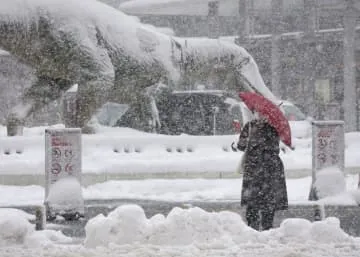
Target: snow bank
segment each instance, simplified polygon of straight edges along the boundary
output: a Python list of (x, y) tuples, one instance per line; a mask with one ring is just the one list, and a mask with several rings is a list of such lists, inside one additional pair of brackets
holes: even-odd
[(148, 219), (145, 215), (143, 209), (136, 205), (123, 205), (110, 213), (107, 217), (100, 215), (90, 220), (86, 226), (86, 237), (85, 244), (80, 244), (58, 232), (49, 230), (39, 231), (34, 231), (34, 226), (29, 223), (28, 219), (34, 217), (24, 212), (12, 209), (0, 209), (0, 256), (27, 256), (31, 257), (44, 256), (108, 256), (157, 256), (161, 257), (174, 256), (182, 257), (195, 256), (201, 257), (214, 256), (305, 256), (309, 257), (326, 256), (341, 256), (358, 257), (360, 252), (360, 243), (359, 238), (354, 238), (341, 231), (338, 218), (328, 218), (323, 221), (313, 223), (302, 219), (286, 219), (279, 228), (264, 232), (257, 232), (246, 226), (238, 214), (227, 211), (217, 213), (207, 212), (199, 208), (192, 208), (186, 209), (174, 208), (167, 217), (158, 214)]
[(47, 245), (55, 243), (68, 243), (72, 241), (72, 239), (65, 236), (60, 232), (51, 230), (35, 231), (35, 225), (31, 224), (30, 221), (35, 219), (35, 217), (23, 211), (17, 209), (5, 208), (0, 208), (0, 247), (4, 247), (14, 245), (24, 245), (28, 247), (38, 247)]
[(28, 247), (36, 248), (37, 247), (52, 246), (55, 244), (69, 244), (73, 243), (73, 239), (64, 235), (61, 231), (49, 230), (43, 230), (41, 231), (32, 231), (26, 238), (24, 245)]
[(265, 243), (269, 242), (284, 243), (304, 242), (309, 241), (317, 243), (351, 243), (354, 239), (345, 233), (340, 227), (340, 221), (336, 218), (328, 218), (323, 221), (311, 223), (312, 222), (302, 219), (288, 219), (283, 222), (280, 227), (269, 231), (259, 232), (252, 229), (245, 224), (240, 215), (229, 211), (224, 211), (216, 213), (211, 212), (207, 212), (197, 207), (188, 209), (174, 208), (166, 217), (160, 214), (158, 214), (148, 219), (145, 215), (144, 211), (139, 205), (122, 205), (109, 214), (107, 217), (101, 214), (90, 220), (85, 227), (86, 232), (85, 247), (107, 246), (112, 243), (119, 245), (132, 244), (173, 245), (188, 245), (195, 244), (199, 246), (204, 245), (217, 245), (223, 247), (227, 247), (241, 243)]
[(174, 208), (166, 217), (161, 214), (157, 214), (149, 219), (146, 218), (144, 211), (139, 205), (122, 205), (112, 212), (106, 217), (101, 214), (90, 220), (85, 227), (86, 233), (85, 245), (88, 247), (94, 247), (111, 243), (121, 244), (138, 243), (146, 243), (158, 245), (188, 245), (194, 242), (203, 243), (218, 241), (227, 241), (228, 234), (237, 234), (249, 229), (242, 220), (239, 215), (226, 211), (218, 213), (209, 213), (197, 207), (188, 209)]
[(324, 243), (322, 244), (331, 243), (339, 243), (350, 242), (354, 239), (344, 232), (340, 227), (340, 222), (338, 218), (333, 217), (329, 217), (325, 219), (326, 220), (311, 223), (310, 221), (303, 219), (295, 218), (291, 219), (287, 219), (282, 222), (279, 228), (273, 231), (272, 236), (273, 236), (284, 243), (292, 243), (296, 242), (299, 243), (310, 242)]
[(28, 234), (32, 233), (34, 229), (32, 225), (30, 224), (29, 219), (34, 219), (34, 217), (22, 211), (13, 209), (9, 209), (5, 208), (6, 209), (0, 209), (0, 246), (5, 246), (9, 244), (20, 244), (24, 243), (26, 238)]

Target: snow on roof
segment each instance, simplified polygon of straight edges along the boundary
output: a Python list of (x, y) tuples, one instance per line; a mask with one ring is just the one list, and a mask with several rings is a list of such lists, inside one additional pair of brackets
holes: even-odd
[[(304, 34), (304, 32), (300, 31), (292, 31), (294, 32), (290, 32), (282, 33), (281, 36), (285, 38), (286, 37), (298, 38), (303, 36)], [(324, 29), (316, 31), (318, 33), (324, 33), (322, 34), (329, 33), (338, 33), (336, 32), (342, 33), (344, 29), (342, 28), (334, 28), (330, 29)], [(251, 39), (267, 39), (271, 38), (272, 34), (253, 34), (248, 36)], [(230, 42), (235, 42), (236, 38), (238, 38), (238, 36), (236, 35), (234, 36), (223, 36), (219, 38), (219, 39)], [(358, 31), (360, 31), (360, 25), (358, 26), (356, 26), (355, 30)]]
[[(171, 3), (184, 2), (189, 1), (187, 0), (131, 0), (120, 4), (120, 7), (142, 7), (154, 6), (158, 5), (162, 5)], [(208, 0), (204, 0), (207, 2), (208, 2)]]
[[(169, 15), (208, 15), (208, 3), (211, 0), (131, 0), (120, 4), (119, 9), (129, 13), (136, 14)], [(219, 0), (219, 16), (237, 16), (239, 8), (239, 0)], [(271, 10), (271, 0), (253, 0), (253, 7), (255, 11), (270, 12)], [(303, 1), (299, 0), (287, 0), (283, 2), (283, 6), (284, 12), (298, 8), (303, 8)], [(344, 4), (342, 0), (332, 0), (331, 2), (323, 3), (319, 3), (320, 8), (344, 9)], [(360, 3), (354, 4), (355, 8), (360, 9)]]
[[(210, 0), (148, 0), (131, 0), (123, 3), (119, 5), (119, 9), (125, 12), (133, 14), (175, 15), (197, 15), (204, 16), (208, 15), (208, 4)], [(238, 16), (238, 0), (223, 0), (219, 2), (219, 16)]]

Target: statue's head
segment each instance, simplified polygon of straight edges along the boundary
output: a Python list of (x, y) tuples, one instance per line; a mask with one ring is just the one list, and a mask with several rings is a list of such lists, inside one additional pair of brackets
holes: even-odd
[(237, 45), (236, 48), (233, 52), (235, 56), (232, 56), (232, 62), (235, 67), (235, 71), (238, 77), (245, 86), (247, 90), (257, 92), (274, 102), (278, 101), (277, 99), (265, 84), (261, 75), (258, 67), (255, 61), (251, 55), (243, 48)]

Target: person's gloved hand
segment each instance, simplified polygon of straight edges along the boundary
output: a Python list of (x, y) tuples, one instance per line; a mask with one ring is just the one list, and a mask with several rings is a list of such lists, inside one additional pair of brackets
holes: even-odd
[(280, 140), (280, 145), (279, 143), (280, 148), (283, 153), (286, 153), (290, 150), (288, 149), (295, 150), (295, 147), (292, 146), (290, 147), (286, 145), (281, 141)]
[(238, 150), (235, 142), (232, 142), (231, 146), (232, 150), (232, 151), (237, 152)]

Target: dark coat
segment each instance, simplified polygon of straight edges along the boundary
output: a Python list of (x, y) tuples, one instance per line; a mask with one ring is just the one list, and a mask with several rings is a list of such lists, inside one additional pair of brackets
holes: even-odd
[[(266, 121), (257, 119), (247, 123), (242, 129), (237, 146), (240, 151), (245, 151), (244, 169), (241, 199), (241, 205), (244, 206), (250, 205), (261, 209), (268, 208), (275, 208), (275, 210), (282, 210), (287, 209), (288, 205), (287, 191), (283, 163), (279, 156), (279, 136), (275, 129)], [(250, 134), (250, 138), (248, 143), (249, 127), (251, 125)]]

